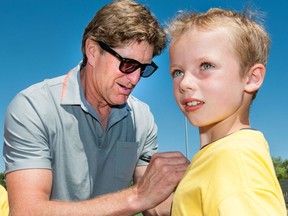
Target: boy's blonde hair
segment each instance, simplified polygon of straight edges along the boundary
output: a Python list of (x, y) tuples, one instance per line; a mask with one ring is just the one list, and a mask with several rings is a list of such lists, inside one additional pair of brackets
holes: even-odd
[(166, 30), (171, 39), (175, 40), (179, 38), (184, 34), (194, 29), (211, 30), (218, 28), (224, 28), (232, 34), (227, 36), (231, 39), (238, 57), (243, 77), (246, 74), (250, 67), (257, 63), (262, 63), (266, 68), (270, 45), (270, 38), (262, 25), (257, 23), (250, 18), (249, 18), (252, 13), (255, 15), (251, 10), (247, 10), (243, 13), (239, 13), (231, 10), (226, 10), (217, 8), (213, 8), (204, 13), (195, 13), (181, 12), (168, 26)]

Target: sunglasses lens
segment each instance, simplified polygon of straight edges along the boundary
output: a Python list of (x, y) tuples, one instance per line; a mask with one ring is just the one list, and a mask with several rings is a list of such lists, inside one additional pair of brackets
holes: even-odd
[(148, 77), (153, 74), (153, 72), (157, 69), (151, 65), (147, 65), (144, 69), (145, 70), (141, 71), (141, 76), (144, 77)]
[(124, 73), (131, 73), (139, 68), (140, 66), (138, 62), (136, 62), (129, 60), (125, 60), (127, 61), (121, 61), (120, 66), (120, 70)]

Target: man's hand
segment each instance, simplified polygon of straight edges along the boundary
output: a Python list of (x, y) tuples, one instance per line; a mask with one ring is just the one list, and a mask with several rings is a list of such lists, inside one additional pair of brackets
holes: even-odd
[(190, 163), (180, 152), (167, 152), (163, 153), (157, 153), (153, 155), (144, 175), (136, 185), (135, 189), (137, 190), (138, 198), (140, 198), (142, 204), (146, 207), (152, 208), (167, 199), (173, 192), (177, 186), (182, 177)]

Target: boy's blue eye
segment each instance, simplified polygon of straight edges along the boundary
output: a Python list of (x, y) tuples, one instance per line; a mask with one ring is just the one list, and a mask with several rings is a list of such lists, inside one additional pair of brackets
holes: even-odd
[(173, 77), (183, 76), (181, 75), (185, 74), (181, 71), (177, 70), (173, 72)]
[(202, 63), (201, 66), (202, 71), (203, 70), (207, 70), (213, 67), (213, 65), (209, 63)]

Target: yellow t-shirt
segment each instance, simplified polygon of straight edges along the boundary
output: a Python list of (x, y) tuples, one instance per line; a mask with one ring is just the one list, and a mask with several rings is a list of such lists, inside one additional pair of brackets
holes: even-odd
[(8, 199), (7, 192), (3, 186), (1, 184), (0, 187), (0, 216), (8, 216), (9, 214), (9, 210)]
[(195, 155), (190, 165), (175, 192), (172, 209), (172, 216), (214, 216), (218, 215), (225, 216), (275, 216), (287, 216), (284, 198), (278, 181), (276, 177), (272, 161), (270, 155), (268, 145), (262, 133), (258, 131), (245, 129), (232, 134), (214, 142), (206, 146)]

